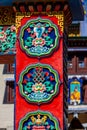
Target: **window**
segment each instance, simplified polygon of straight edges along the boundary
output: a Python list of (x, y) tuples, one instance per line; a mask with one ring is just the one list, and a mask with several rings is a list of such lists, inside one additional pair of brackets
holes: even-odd
[(72, 62), (70, 61), (68, 61), (68, 68), (72, 68)]
[(4, 99), (4, 103), (14, 103), (14, 81), (6, 81), (6, 87)]
[(16, 64), (5, 64), (4, 68), (4, 72), (2, 73), (7, 74), (13, 74), (14, 73), (15, 65)]
[(84, 68), (85, 66), (84, 61), (79, 61), (78, 66), (79, 64), (79, 68)]
[(72, 68), (73, 66), (72, 61), (72, 57), (68, 56), (68, 62), (67, 66), (68, 68)]
[(78, 64), (79, 68), (84, 68), (85, 66), (84, 60), (84, 56), (79, 56), (78, 60)]

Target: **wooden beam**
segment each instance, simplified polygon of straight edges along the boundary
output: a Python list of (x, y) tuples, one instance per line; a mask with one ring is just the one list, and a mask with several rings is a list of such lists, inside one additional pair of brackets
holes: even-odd
[(0, 55), (0, 64), (10, 64), (14, 63), (15, 59), (15, 54), (13, 55)]

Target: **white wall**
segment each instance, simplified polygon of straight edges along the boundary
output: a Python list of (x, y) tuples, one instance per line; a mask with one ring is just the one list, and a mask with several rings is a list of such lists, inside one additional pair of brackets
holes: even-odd
[(11, 128), (11, 130), (14, 129), (12, 127), (14, 124), (14, 104), (3, 104), (3, 100), (5, 91), (6, 84), (5, 86), (6, 80), (7, 79), (9, 78), (12, 79), (10, 78), (14, 79), (14, 75), (10, 74), (6, 74), (8, 75), (4, 74), (3, 76), (3, 69), (4, 65), (2, 64), (0, 64), (0, 128)]

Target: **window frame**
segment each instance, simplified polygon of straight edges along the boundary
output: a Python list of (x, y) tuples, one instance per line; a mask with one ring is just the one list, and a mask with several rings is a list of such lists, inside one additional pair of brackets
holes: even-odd
[(15, 85), (14, 80), (6, 80), (6, 87), (5, 92), (4, 99), (3, 103), (6, 104), (14, 104), (15, 92), (14, 94), (15, 89)]

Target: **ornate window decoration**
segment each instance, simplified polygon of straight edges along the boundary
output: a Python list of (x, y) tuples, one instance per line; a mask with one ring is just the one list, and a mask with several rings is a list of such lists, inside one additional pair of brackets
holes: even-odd
[(32, 56), (36, 56), (40, 57), (41, 56), (45, 56), (51, 54), (54, 50), (55, 49), (58, 47), (59, 41), (58, 43), (59, 39), (59, 36), (58, 27), (49, 20), (47, 19), (38, 18), (36, 19), (30, 20), (21, 28), (20, 35), (20, 45), (23, 51), (25, 51), (28, 55)]
[(27, 129), (32, 130), (40, 130), (38, 129), (43, 130), (60, 130), (59, 125), (59, 124), (56, 118), (52, 116), (49, 112), (44, 112), (39, 110), (37, 111), (31, 112), (26, 115), (25, 116), (22, 120), (21, 118), (21, 121), (20, 121), (18, 130), (29, 130)]
[(41, 103), (46, 102), (50, 100), (58, 93), (59, 89), (59, 83), (60, 85), (59, 77), (58, 73), (50, 66), (46, 64), (42, 64), (38, 63), (36, 64), (34, 64), (29, 66), (21, 73), (19, 81), (19, 86), (21, 95), (28, 101), (30, 102)]
[(69, 80), (69, 100), (70, 104), (77, 105), (81, 103), (82, 99), (81, 86), (82, 88), (82, 80), (81, 79), (73, 78)]
[(0, 55), (5, 54), (11, 54), (15, 53), (15, 49), (16, 35), (16, 29), (14, 25), (8, 27), (4, 26), (0, 26)]

